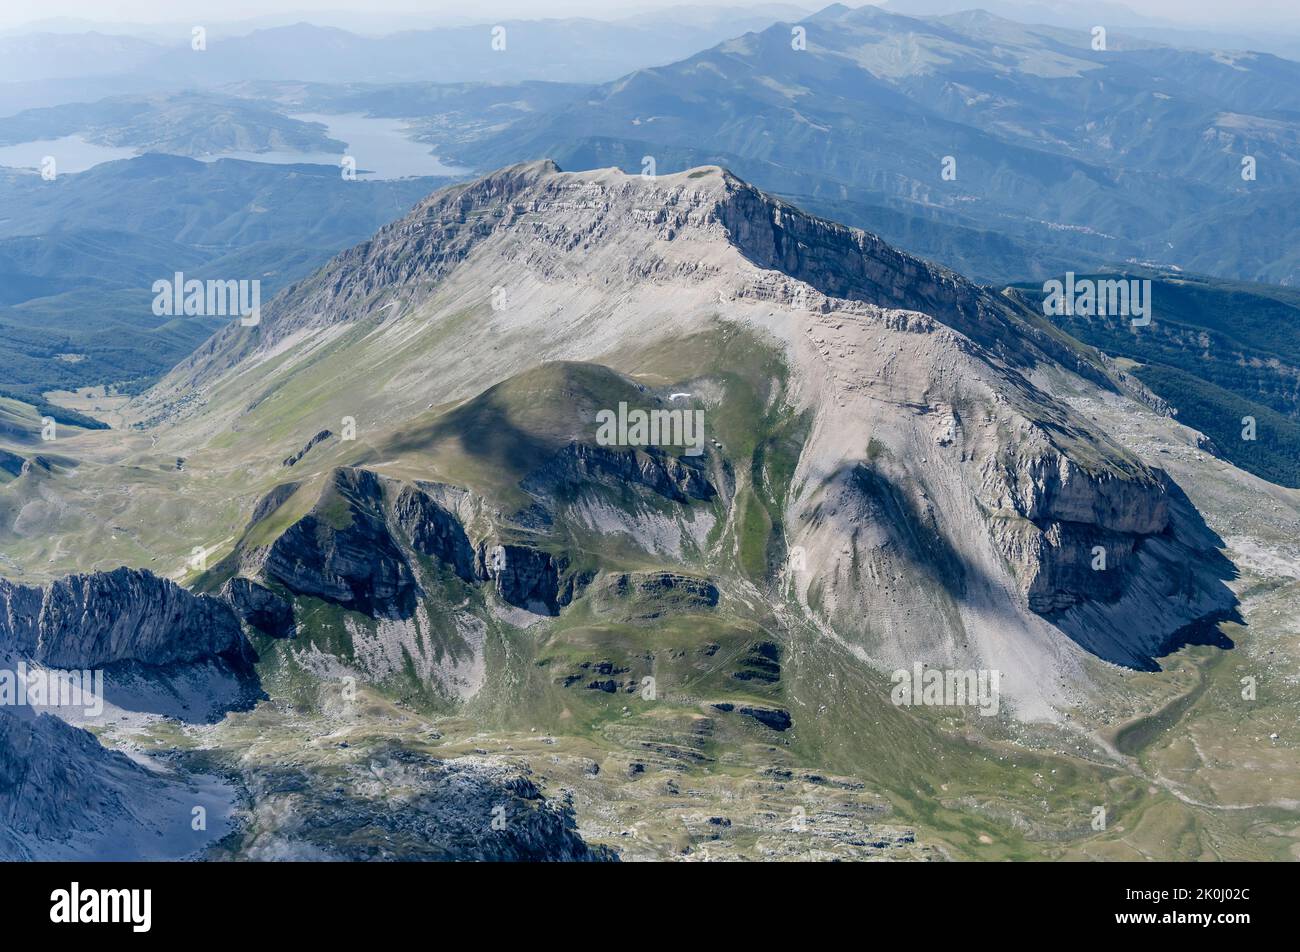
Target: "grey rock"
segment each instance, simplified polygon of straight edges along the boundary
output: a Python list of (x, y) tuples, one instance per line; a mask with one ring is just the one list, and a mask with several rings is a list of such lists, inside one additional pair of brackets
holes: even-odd
[[(295, 790), (304, 793), (292, 799), (294, 809), (283, 811), (286, 827), (269, 826), (249, 851), (249, 858), (280, 858), (308, 853), (314, 857), (354, 861), (397, 860), (471, 861), (617, 861), (617, 854), (605, 847), (588, 845), (578, 833), (571, 806), (563, 799), (545, 798), (527, 769), (495, 758), (471, 757), (440, 760), (394, 745), (368, 750), (363, 760), (349, 771), (345, 785), (326, 794), (315, 793), (324, 786), (316, 774), (294, 767), (249, 776), (256, 795), (264, 798)], [(355, 784), (382, 790), (392, 783), (394, 796), (357, 796)]]
[(624, 572), (605, 576), (592, 588), (589, 596), (598, 610), (607, 611), (629, 610), (635, 618), (644, 620), (653, 619), (672, 612), (697, 612), (716, 608), (720, 599), (719, 588), (709, 579), (678, 573), (666, 572)]
[(573, 442), (567, 446), (539, 471), (530, 475), (524, 484), (527, 489), (553, 492), (565, 486), (581, 486), (594, 483), (615, 487), (631, 484), (644, 487), (663, 497), (682, 503), (692, 500), (708, 501), (717, 496), (717, 490), (709, 480), (704, 469), (702, 458), (676, 457), (651, 446), (649, 450), (637, 448), (620, 449)]
[(288, 500), (302, 485), (297, 482), (287, 482), (275, 486), (260, 499), (250, 517), (247, 528), (250, 528), (269, 516)]
[(399, 526), (405, 531), (412, 547), (418, 553), (435, 558), (453, 568), (457, 576), (468, 582), (475, 579), (475, 551), (469, 540), (463, 527), (454, 515), (436, 502), (429, 494), (414, 486), (404, 486), (399, 492), (393, 504), (393, 513)]
[(776, 731), (784, 731), (790, 728), (793, 724), (792, 718), (788, 711), (777, 708), (764, 707), (755, 705), (744, 705), (737, 708), (738, 712)]
[(500, 597), (507, 603), (540, 614), (558, 615), (560, 566), (555, 557), (547, 552), (527, 546), (511, 544), (491, 544), (484, 542), (478, 548), (476, 560), (476, 573), (479, 578), (492, 580)]
[(313, 436), (302, 448), (292, 455), (281, 462), (284, 467), (291, 467), (295, 465), (305, 457), (314, 447), (333, 436), (332, 430), (324, 429)]
[(375, 617), (411, 617), (416, 603), (418, 588), (415, 576), (386, 521), (383, 484), (379, 475), (364, 469), (341, 468), (334, 471), (331, 482), (309, 514), (292, 525), (271, 544), (262, 561), (262, 572), (297, 593), (317, 597)]
[(11, 476), (18, 476), (22, 471), (25, 462), (25, 458), (18, 454), (6, 450), (0, 449), (0, 473), (6, 473)]
[(238, 665), (246, 664), (252, 656), (234, 611), (225, 603), (210, 596), (196, 595), (147, 571), (122, 567), (110, 572), (67, 576), (45, 587), (20, 586), (0, 578), (0, 645), (53, 668), (93, 668), (126, 661), (157, 665), (221, 658)]
[(229, 580), (221, 589), (220, 596), (230, 605), (241, 620), (267, 635), (277, 638), (291, 638), (295, 633), (295, 624), (293, 606), (274, 592), (247, 578), (236, 577)]

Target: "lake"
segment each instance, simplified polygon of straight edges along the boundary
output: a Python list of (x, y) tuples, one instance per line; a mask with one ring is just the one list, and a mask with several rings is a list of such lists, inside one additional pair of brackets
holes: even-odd
[[(371, 180), (463, 174), (466, 170), (444, 163), (430, 151), (430, 146), (407, 138), (408, 125), (400, 119), (373, 118), (358, 114), (330, 114), (308, 113), (291, 116), (301, 121), (321, 123), (327, 127), (329, 137), (347, 143), (347, 154), (356, 159), (358, 178)], [(0, 166), (39, 169), (44, 156), (55, 155), (58, 174), (84, 171), (101, 163), (134, 156), (136, 150), (95, 145), (76, 135), (58, 139), (37, 141), (0, 148)], [(204, 162), (227, 158), (275, 164), (319, 164), (340, 168), (341, 155), (332, 153), (276, 151), (261, 153), (236, 151), (197, 157)]]
[[(391, 179), (420, 176), (455, 175), (468, 171), (445, 163), (430, 151), (431, 146), (407, 138), (407, 124), (400, 119), (373, 118), (358, 114), (334, 114), (305, 113), (290, 116), (303, 122), (319, 122), (327, 127), (329, 137), (347, 143), (347, 154), (356, 159), (359, 179)], [(339, 166), (342, 156), (330, 153), (307, 153), (275, 151), (263, 153), (234, 152), (202, 157), (204, 161), (226, 158), (281, 164), (307, 163)]]
[(9, 146), (0, 147), (0, 167), (40, 170), (45, 156), (52, 156), (56, 159), (55, 174), (69, 174), (84, 171), (98, 164), (134, 156), (136, 152), (131, 149), (98, 145), (88, 142), (78, 134), (54, 139), (40, 140)]

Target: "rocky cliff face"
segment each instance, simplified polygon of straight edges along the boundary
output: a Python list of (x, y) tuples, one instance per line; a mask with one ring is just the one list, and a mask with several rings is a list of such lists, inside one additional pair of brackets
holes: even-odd
[(1056, 522), (1079, 523), (1114, 532), (1147, 535), (1162, 533), (1169, 525), (1168, 501), (1164, 481), (1160, 475), (1137, 464), (1121, 469), (1108, 467), (1092, 472), (1059, 451), (1048, 450), (1039, 456), (1029, 456), (1023, 447), (1009, 448), (997, 459), (989, 459), (981, 473), (985, 495), (984, 501), (994, 510), (1009, 510), (1037, 524)]
[(301, 859), (361, 862), (383, 860), (547, 862), (602, 862), (618, 860), (612, 849), (589, 846), (577, 832), (572, 807), (561, 799), (544, 797), (529, 770), (497, 758), (465, 757), (439, 760), (387, 743), (368, 752), (365, 761), (331, 773), (328, 781), (299, 763), (268, 774), (253, 774), (249, 780), (262, 807), (256, 825), (246, 833), (244, 850), (251, 859)]
[(479, 578), (491, 580), (498, 594), (504, 602), (540, 614), (554, 615), (559, 611), (561, 563), (551, 554), (529, 547), (497, 543), (489, 544), (485, 542), (478, 550), (476, 560), (476, 573)]
[(129, 660), (154, 666), (219, 658), (242, 665), (250, 658), (237, 617), (226, 604), (214, 598), (193, 594), (147, 571), (122, 568), (109, 572), (65, 577), (44, 588), (22, 586), (0, 579), (0, 646), (54, 668), (95, 668)]
[(815, 316), (806, 334), (814, 385), (823, 398), (809, 441), (804, 447), (787, 524), (789, 542), (807, 551), (807, 568), (787, 573), (799, 598), (839, 631), (854, 632), (871, 653), (900, 668), (918, 658), (943, 666), (997, 668), (1011, 673), (1008, 683), (1043, 681), (1060, 663), (1051, 639), (1062, 634), (1111, 662), (1149, 668), (1194, 616), (1234, 605), (1220, 566), (1190, 576), (1177, 562), (1154, 553), (1181, 551), (1184, 565), (1218, 566), (1214, 543), (1193, 529), (1194, 511), (1175, 521), (1169, 482), (1070, 411), (1052, 392), (943, 325), (878, 318), (854, 310)]
[(0, 476), (16, 477), (21, 474), (23, 465), (27, 461), (21, 455), (0, 449)]
[[(290, 766), (248, 776), (246, 782), (261, 805), (253, 822), (237, 833), (250, 859), (275, 859), (499, 861), (614, 861), (618, 857), (607, 848), (590, 846), (578, 835), (571, 806), (543, 796), (527, 769), (501, 761), (470, 758), (439, 760), (396, 748), (373, 750), (364, 766), (350, 771), (326, 779)], [(56, 717), (0, 707), (0, 860), (174, 860), (194, 855), (231, 830), (229, 803), (147, 770), (120, 753), (103, 748), (90, 732), (68, 725)], [(201, 804), (207, 812), (208, 829), (193, 831), (191, 810)]]
[(551, 492), (559, 485), (578, 485), (595, 483), (609, 485), (636, 484), (677, 502), (692, 500), (708, 501), (718, 494), (699, 459), (671, 456), (653, 447), (650, 452), (637, 448), (621, 450), (574, 442), (560, 452), (546, 469), (534, 474), (523, 484), (525, 489)]
[(240, 620), (265, 634), (275, 638), (291, 638), (295, 631), (293, 606), (274, 592), (248, 578), (236, 577), (227, 581), (220, 593), (221, 599), (228, 603)]
[[(173, 436), (181, 444), (263, 412), (246, 383), (265, 373), (265, 394), (329, 361), (350, 403), (325, 398), (297, 422), (304, 437), (359, 409), (384, 422), (372, 435), (386, 465), (455, 445), (466, 484), (439, 492), (355, 474), (241, 570), (376, 617), (409, 617), (428, 594), (418, 563), (429, 558), (469, 585), (490, 582), (501, 602), (543, 614), (562, 612), (592, 577), (617, 569), (622, 555), (676, 573), (782, 590), (808, 618), (889, 669), (919, 660), (947, 667), (1002, 668), (1007, 691), (1053, 700), (1062, 667), (1077, 668), (1076, 645), (1113, 662), (1148, 667), (1190, 621), (1232, 607), (1213, 546), (1167, 481), (1070, 408), (1074, 392), (1148, 400), (1099, 356), (1072, 343), (1014, 296), (997, 294), (886, 245), (874, 235), (809, 216), (714, 167), (650, 179), (605, 170), (568, 175), (545, 162), (516, 167), (441, 192), (270, 304), (258, 329), (229, 328), (143, 401), (144, 410), (184, 403)], [(753, 414), (728, 445), (713, 440), (698, 460), (645, 448), (612, 448), (549, 430), (534, 410), (558, 389), (572, 399), (567, 377), (540, 382), (527, 375), (544, 362), (603, 364), (635, 381), (674, 381), (721, 426), (743, 416), (726, 388), (746, 350), (774, 353)], [(774, 472), (766, 457), (778, 421), (803, 420), (786, 469)], [(531, 453), (541, 461), (511, 475), (485, 473)], [(527, 378), (510, 403), (494, 388)], [(332, 450), (326, 442), (296, 465), (295, 472)], [(494, 569), (490, 553), (501, 545), (505, 566)], [(772, 501), (760, 515), (754, 493)], [(433, 407), (456, 407), (428, 422)]]
[(466, 581), (486, 577), (475, 567), (481, 556), (471, 544), (464, 528), (458, 518), (441, 505), (421, 487), (409, 485), (401, 487), (393, 503), (393, 515), (415, 551), (449, 565), (458, 577)]
[(349, 468), (336, 470), (325, 492), (310, 513), (290, 526), (265, 552), (258, 554), (264, 574), (297, 593), (321, 598), (374, 617), (408, 617), (413, 613), (419, 588), (409, 563), (389, 530), (381, 478), (369, 471)]
[[(596, 573), (574, 570), (561, 532), (587, 493), (603, 488), (612, 498), (649, 499), (684, 507), (718, 498), (705, 458), (676, 456), (657, 448), (595, 446), (589, 431), (585, 441), (557, 439), (554, 446), (540, 449), (519, 480), (519, 489), (534, 501), (520, 512), (505, 511), (463, 487), (386, 477), (363, 467), (340, 467), (330, 472), (309, 511), (266, 543), (241, 542), (231, 567), (248, 578), (232, 580), (223, 593), (248, 622), (253, 600), (266, 600), (251, 577), (262, 577), (300, 595), (316, 597), (375, 618), (409, 619), (426, 593), (427, 581), (421, 579), (421, 560), (429, 560), (469, 585), (489, 584), (503, 603), (542, 615), (554, 615), (581, 593)], [(248, 527), (250, 538), (296, 494), (300, 483), (274, 487), (257, 503)]]
[[(504, 602), (542, 614), (554, 614), (567, 599), (561, 589), (564, 559), (530, 546), (500, 541), (495, 535), (472, 542), (460, 517), (438, 502), (436, 496), (443, 487), (401, 482), (361, 468), (344, 467), (333, 471), (313, 508), (265, 546), (242, 550), (237, 560), (240, 571), (275, 581), (295, 594), (319, 598), (374, 618), (412, 618), (423, 593), (418, 558), (431, 559), (464, 582), (474, 584), (490, 581)], [(225, 592), (241, 611), (256, 611), (271, 593), (245, 577), (229, 580)], [(277, 491), (270, 503), (259, 503), (258, 512), (265, 520), (289, 497)]]

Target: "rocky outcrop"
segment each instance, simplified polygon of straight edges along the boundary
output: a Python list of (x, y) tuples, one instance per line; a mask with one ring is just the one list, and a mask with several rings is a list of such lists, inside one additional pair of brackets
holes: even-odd
[(295, 593), (320, 598), (374, 617), (410, 617), (415, 607), (419, 587), (408, 561), (391, 534), (386, 519), (383, 487), (380, 476), (365, 469), (341, 468), (334, 471), (330, 482), (311, 512), (285, 530), (266, 550), (260, 567), (267, 577), (278, 581)]
[(461, 579), (472, 582), (476, 577), (475, 568), (476, 552), (459, 520), (419, 487), (408, 485), (402, 487), (393, 503), (393, 515), (417, 553), (436, 559), (450, 566)]
[(10, 452), (6, 450), (0, 449), (0, 474), (6, 474), (12, 477), (20, 475), (25, 462), (25, 458), (18, 454)]
[(831, 298), (868, 302), (879, 307), (921, 312), (958, 331), (970, 339), (1019, 364), (1030, 364), (1046, 356), (1105, 389), (1116, 389), (1112, 377), (1095, 362), (1039, 325), (1037, 313), (1018, 299), (994, 293), (945, 268), (899, 250), (872, 233), (815, 217), (727, 174), (725, 191), (716, 204), (716, 217), (737, 249), (758, 266), (784, 274)]
[(773, 641), (762, 641), (750, 645), (743, 656), (738, 661), (737, 667), (730, 676), (737, 681), (751, 682), (756, 685), (775, 684), (781, 680), (781, 646)]
[(301, 485), (297, 482), (287, 482), (275, 486), (262, 497), (254, 508), (246, 528), (250, 528), (269, 516), (294, 495)]
[[(193, 855), (228, 832), (233, 789), (212, 782), (200, 790), (168, 768), (165, 772), (146, 769), (124, 754), (104, 747), (92, 733), (48, 714), (21, 707), (0, 707), (0, 861), (82, 860), (89, 861), (176, 860)], [(194, 807), (202, 806), (208, 821), (202, 830), (192, 828)]]
[(47, 474), (53, 471), (56, 463), (48, 457), (38, 455), (25, 459), (21, 466), (19, 476), (27, 476), (31, 474)]
[(659, 449), (613, 448), (574, 442), (565, 447), (544, 469), (530, 475), (524, 483), (524, 489), (531, 491), (554, 491), (558, 488), (595, 483), (615, 487), (630, 484), (642, 486), (674, 502), (687, 503), (693, 500), (708, 501), (717, 496), (717, 490), (709, 480), (701, 457), (679, 457), (668, 454)]
[(624, 614), (639, 620), (651, 620), (670, 613), (706, 611), (717, 607), (720, 597), (719, 588), (709, 579), (672, 572), (626, 572), (612, 574), (602, 577), (589, 593), (596, 611), (614, 614)]
[(1027, 521), (995, 519), (991, 525), (991, 534), (1018, 572), (1029, 609), (1047, 617), (1087, 600), (1111, 603), (1121, 595), (1132, 565), (1134, 552), (1142, 540), (1138, 535), (1107, 532), (1086, 524), (1059, 522), (1040, 527)]
[[(554, 615), (580, 593), (594, 573), (569, 572), (566, 559), (529, 545), (486, 539), (473, 545), (460, 518), (438, 499), (456, 496), (452, 488), (429, 484), (407, 484), (364, 469), (343, 467), (334, 471), (313, 508), (264, 547), (244, 552), (237, 560), (239, 571), (277, 582), (295, 594), (319, 598), (376, 618), (411, 618), (423, 593), (419, 557), (429, 558), (466, 583), (492, 582), (503, 602), (537, 613)], [(272, 492), (258, 504), (258, 516), (268, 518), (293, 492)], [(265, 597), (246, 588), (248, 580), (237, 580), (238, 589), (226, 592), (232, 599), (265, 601)]]
[(789, 712), (783, 709), (752, 705), (737, 706), (737, 712), (754, 720), (766, 727), (779, 732), (787, 730), (793, 726), (793, 721)]
[(285, 467), (291, 467), (295, 465), (300, 461), (316, 446), (333, 436), (332, 430), (324, 429), (315, 434), (304, 446), (291, 456), (284, 459), (281, 464)]
[(291, 638), (295, 632), (295, 624), (293, 606), (274, 592), (247, 578), (236, 577), (229, 580), (222, 588), (219, 596), (229, 604), (241, 620), (264, 634), (276, 638)]
[(104, 780), (105, 766), (144, 778), (143, 773), (121, 754), (105, 750), (89, 732), (66, 724), (56, 717), (0, 709), (0, 859), (9, 861), (34, 859), (31, 842), (46, 839), (59, 839), (93, 831), (99, 823), (98, 812), (111, 813), (125, 809), (121, 793)]
[(258, 814), (264, 824), (246, 853), (249, 859), (311, 858), (350, 861), (398, 860), (572, 862), (617, 861), (617, 854), (607, 847), (588, 845), (579, 834), (569, 800), (545, 798), (528, 769), (496, 758), (465, 757), (441, 761), (392, 743), (369, 749), (361, 760), (323, 775), (300, 763), (248, 776), (254, 795), (265, 808)]
[(1051, 522), (1068, 522), (1094, 526), (1107, 531), (1145, 535), (1161, 533), (1169, 523), (1168, 503), (1164, 483), (1155, 472), (1135, 463), (1130, 472), (1120, 472), (1113, 468), (1089, 471), (1063, 454), (1049, 453), (1029, 459), (1013, 450), (997, 461), (991, 460), (984, 466), (983, 478), (987, 501), (992, 509), (1009, 509), (1040, 525)]
[(492, 581), (499, 596), (507, 603), (540, 614), (558, 615), (559, 606), (561, 564), (550, 553), (527, 546), (484, 542), (479, 546), (476, 556), (476, 574), (480, 578)]
[(244, 666), (252, 656), (235, 614), (226, 603), (208, 596), (194, 594), (149, 572), (123, 567), (110, 572), (67, 576), (43, 588), (22, 586), (0, 579), (0, 648), (9, 648), (35, 661), (56, 668), (93, 668), (130, 661), (154, 666), (219, 658)]
[(1111, 459), (1105, 468), (1087, 469), (1063, 454), (1051, 451), (1031, 457), (1022, 447), (1012, 447), (986, 462), (981, 473), (984, 502), (995, 512), (990, 521), (990, 535), (1011, 564), (1030, 610), (1051, 619), (1087, 602), (1097, 606), (1117, 603), (1131, 587), (1138, 551), (1145, 541), (1165, 534), (1171, 527), (1169, 489), (1163, 474), (1122, 458)]

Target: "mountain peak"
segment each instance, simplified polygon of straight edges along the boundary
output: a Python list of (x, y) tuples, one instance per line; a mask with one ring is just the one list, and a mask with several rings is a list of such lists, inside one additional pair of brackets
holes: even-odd
[[(1060, 344), (1016, 314), (1016, 306), (946, 269), (897, 250), (872, 233), (814, 216), (761, 190), (716, 164), (657, 175), (628, 174), (615, 167), (567, 173), (545, 158), (502, 168), (478, 179), (439, 190), (365, 242), (340, 254), (317, 274), (285, 290), (264, 310), (260, 327), (233, 326), (177, 368), (169, 379), (192, 388), (252, 353), (273, 354), (289, 339), (315, 329), (389, 320), (423, 306), (472, 261), (495, 259), (502, 262), (484, 273), (518, 260), (542, 280), (599, 287), (605, 297), (642, 294), (648, 287), (667, 286), (712, 298), (774, 294), (789, 302), (829, 299), (877, 307), (919, 311), (983, 344), (1023, 357), (1030, 348), (1064, 355)], [(761, 273), (762, 292), (754, 291), (755, 268)], [(485, 303), (494, 289), (476, 291)]]
[[(241, 466), (238, 478), (267, 492), (284, 480), (284, 457), (314, 432), (355, 428), (355, 441), (322, 444), (296, 464), (294, 481), (320, 480), (335, 466), (367, 467), (377, 475), (449, 485), (445, 501), (471, 521), (496, 510), (515, 532), (534, 534), (564, 519), (532, 505), (579, 472), (603, 471), (621, 484), (633, 476), (686, 499), (727, 501), (732, 473), (752, 472), (752, 460), (730, 457), (764, 426), (757, 418), (732, 431), (726, 421), (740, 407), (767, 408), (780, 386), (785, 414), (809, 421), (782, 522), (807, 553), (859, 552), (875, 578), (913, 579), (888, 592), (827, 564), (810, 574), (830, 579), (834, 597), (822, 600), (833, 624), (856, 632), (881, 663), (902, 662), (904, 649), (923, 643), (948, 664), (982, 659), (1016, 674), (1014, 692), (1032, 696), (1056, 662), (1050, 626), (1106, 659), (1144, 667), (1188, 623), (1231, 602), (1229, 593), (1211, 575), (1184, 576), (1200, 536), (1165, 538), (1181, 515), (1162, 478), (1072, 409), (1052, 388), (1117, 392), (1125, 383), (1018, 302), (892, 247), (873, 234), (815, 217), (713, 165), (651, 177), (605, 169), (567, 173), (545, 160), (509, 167), (438, 192), (270, 303), (257, 327), (231, 326), (129, 410), (136, 420), (154, 422), (155, 451), (210, 467)], [(678, 398), (694, 400), (720, 430), (697, 445), (697, 467), (651, 456), (620, 456), (600, 442), (592, 412), (640, 403), (667, 408)], [(860, 627), (863, 618), (888, 617), (902, 591), (962, 604), (985, 576), (1021, 594), (1006, 618), (991, 626), (976, 618), (936, 632), (931, 619), (952, 613), (917, 601), (887, 636)], [(1096, 598), (1096, 577), (1076, 555), (1106, 545), (1125, 559), (1147, 544), (1169, 553), (1150, 582), (1135, 555)], [(729, 394), (737, 365), (759, 361), (764, 368), (759, 392)], [(705, 544), (702, 527), (736, 518), (720, 510), (707, 520), (663, 529), (663, 536)], [(1173, 611), (1154, 594), (1180, 586), (1204, 596)], [(1154, 619), (1138, 633), (1128, 630), (1136, 613)]]

